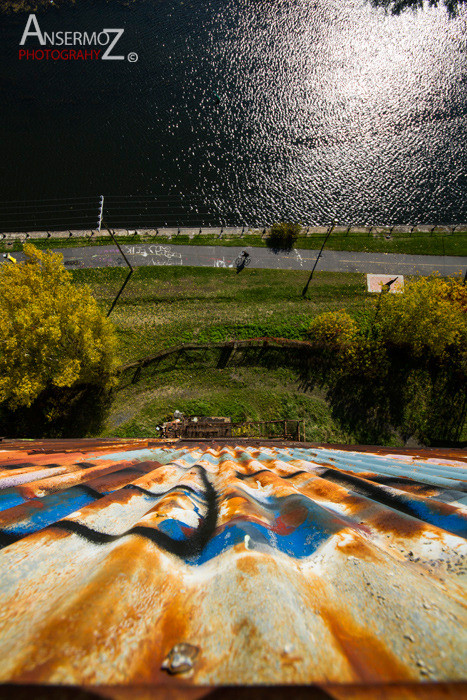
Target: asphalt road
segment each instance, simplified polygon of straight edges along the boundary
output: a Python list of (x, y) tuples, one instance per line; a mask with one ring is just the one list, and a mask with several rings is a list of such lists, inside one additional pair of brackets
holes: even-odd
[[(266, 248), (172, 245), (165, 244), (146, 244), (122, 245), (122, 249), (132, 265), (136, 267), (145, 265), (158, 266), (195, 266), (225, 268), (236, 268), (235, 261), (242, 250), (247, 250), (251, 256), (250, 268), (302, 270), (310, 271), (314, 264), (319, 251), (311, 250), (294, 250), (289, 253), (276, 253)], [(426, 275), (436, 271), (445, 276), (462, 273), (467, 269), (467, 257), (449, 256), (444, 257), (382, 253), (369, 253), (325, 250), (317, 265), (316, 271), (333, 271), (406, 275), (417, 274)], [(92, 246), (84, 248), (72, 248), (54, 249), (63, 254), (66, 267), (70, 269), (126, 266), (124, 261), (116, 246)], [(24, 259), (24, 255), (19, 253), (11, 254), (18, 260)]]

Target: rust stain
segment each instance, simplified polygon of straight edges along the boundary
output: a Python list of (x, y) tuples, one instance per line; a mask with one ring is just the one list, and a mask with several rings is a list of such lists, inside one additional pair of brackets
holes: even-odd
[(331, 631), (334, 638), (339, 644), (354, 670), (358, 681), (366, 683), (376, 683), (414, 679), (416, 675), (393, 654), (388, 649), (378, 638), (358, 626), (350, 614), (341, 610), (337, 613), (323, 607), (321, 614)]
[(381, 561), (382, 557), (377, 555), (375, 549), (362, 538), (353, 533), (351, 539), (337, 535), (337, 548), (339, 552), (347, 556), (351, 556), (368, 561)]
[[(93, 688), (164, 688), (169, 694), (209, 678), (218, 685), (255, 678), (257, 682), (315, 682), (342, 676), (342, 680), (375, 684), (428, 679), (447, 681), (462, 679), (462, 649), (446, 640), (458, 640), (467, 623), (461, 596), (467, 533), (465, 511), (458, 497), (467, 476), (466, 460), (452, 451), (415, 451), (299, 445), (174, 443), (146, 440), (92, 440), (2, 444), (0, 481), (0, 681), (68, 683)], [(178, 678), (169, 677), (161, 667), (173, 650), (184, 644), (199, 649), (195, 664)], [(401, 644), (401, 626), (410, 624), (400, 616), (400, 597), (407, 599), (407, 620), (416, 620), (416, 642)], [(419, 658), (425, 659), (427, 669), (416, 666)], [(380, 604), (381, 619), (371, 619)]]
[(259, 571), (256, 561), (256, 557), (252, 555), (245, 555), (237, 558), (236, 563), (237, 568), (242, 572), (251, 576), (255, 576), (258, 575)]
[(384, 510), (380, 510), (377, 514), (372, 516), (368, 519), (368, 523), (373, 527), (380, 531), (391, 534), (397, 537), (412, 538), (419, 536), (426, 530), (426, 523), (391, 511)]

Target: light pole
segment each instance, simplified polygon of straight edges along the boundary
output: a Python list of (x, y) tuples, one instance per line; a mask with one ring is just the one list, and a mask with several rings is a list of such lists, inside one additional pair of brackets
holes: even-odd
[(302, 292), (302, 297), (306, 296), (307, 291), (320, 257), (327, 241), (333, 230), (337, 224), (337, 219), (334, 219), (331, 224), (328, 230), (317, 257), (313, 267), (310, 274), (309, 278)]
[(134, 271), (133, 268), (128, 260), (115, 237), (114, 233), (108, 228), (104, 222), (102, 222), (115, 244), (118, 248), (126, 263), (130, 270), (122, 286), (116, 296), (106, 316), (109, 317), (125, 287)]

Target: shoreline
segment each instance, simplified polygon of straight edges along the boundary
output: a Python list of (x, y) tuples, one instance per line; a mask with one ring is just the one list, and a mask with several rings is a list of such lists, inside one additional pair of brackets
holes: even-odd
[[(336, 226), (326, 241), (325, 250), (348, 251), (374, 253), (421, 255), (443, 257), (448, 256), (467, 257), (467, 224), (452, 226), (421, 225), (417, 226)], [(267, 248), (267, 228), (251, 228), (245, 227), (171, 227), (140, 229), (117, 228), (112, 231), (120, 244), (149, 243), (194, 246), (215, 246)], [(20, 252), (25, 242), (30, 241), (41, 249), (58, 248), (107, 246), (113, 241), (107, 230), (100, 231), (96, 229), (76, 230), (69, 229), (60, 231), (37, 231), (0, 233), (0, 253)], [(304, 227), (301, 235), (297, 239), (293, 249), (313, 250), (321, 247), (329, 228), (322, 226)]]

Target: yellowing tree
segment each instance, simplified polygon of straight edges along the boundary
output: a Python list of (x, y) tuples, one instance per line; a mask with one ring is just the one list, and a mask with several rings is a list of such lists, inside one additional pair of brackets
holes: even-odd
[(108, 389), (112, 386), (116, 360), (116, 340), (112, 324), (104, 316), (87, 286), (74, 286), (71, 275), (63, 266), (62, 255), (39, 250), (29, 243), (23, 247), (28, 260), (22, 264), (6, 264), (0, 267), (0, 401), (12, 409), (30, 405), (47, 389), (71, 387), (79, 385), (95, 385)]
[(405, 442), (411, 436), (426, 444), (454, 444), (462, 441), (467, 409), (467, 289), (460, 278), (443, 278), (432, 276), (416, 278), (410, 281), (401, 294), (384, 293), (372, 302), (369, 327), (363, 327), (351, 342), (348, 352), (335, 353), (335, 363), (327, 377), (333, 416), (361, 442), (372, 443), (393, 439), (395, 430)]
[(376, 302), (379, 307), (375, 324), (378, 334), (385, 344), (410, 351), (413, 356), (427, 358), (444, 358), (451, 350), (456, 349), (465, 355), (467, 351), (467, 289), (460, 278), (442, 278), (435, 276), (417, 278), (409, 282), (402, 294), (383, 294)]

